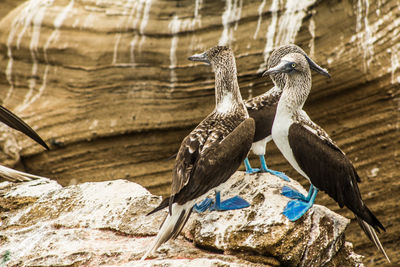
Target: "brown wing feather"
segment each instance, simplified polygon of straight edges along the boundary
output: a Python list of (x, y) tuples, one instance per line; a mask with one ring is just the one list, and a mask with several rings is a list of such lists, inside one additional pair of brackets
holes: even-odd
[(19, 131), (25, 134), (41, 145), (48, 150), (50, 149), (47, 145), (37, 133), (28, 125), (21, 119), (10, 111), (4, 107), (0, 105), (0, 121), (1, 121), (10, 127)]
[(206, 149), (207, 150), (200, 154), (192, 170), (192, 173), (188, 182), (174, 197), (174, 202), (181, 204), (193, 199), (197, 198), (206, 193), (211, 189), (214, 188), (228, 180), (229, 178), (238, 168), (247, 155), (253, 141), (255, 124), (253, 118), (249, 118), (245, 120), (226, 137), (219, 143), (215, 143)]
[(322, 139), (305, 128), (300, 124), (294, 122), (289, 129), (289, 143), (295, 158), (301, 168), (308, 176), (312, 184), (329, 195), (338, 203), (340, 207), (346, 206), (357, 215), (376, 229), (385, 229), (376, 217), (372, 213), (364, 203), (361, 197), (357, 182), (359, 178), (357, 173), (350, 161), (338, 147), (326, 139)]
[(271, 135), (271, 131), (276, 111), (277, 105), (277, 103), (276, 103), (270, 106), (265, 106), (258, 109), (257, 110), (253, 109), (248, 109), (249, 116), (255, 120), (255, 131), (253, 143), (261, 140)]

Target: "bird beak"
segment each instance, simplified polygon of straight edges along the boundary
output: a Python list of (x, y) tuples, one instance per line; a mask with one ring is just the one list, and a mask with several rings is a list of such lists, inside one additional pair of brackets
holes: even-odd
[(320, 74), (328, 77), (331, 78), (331, 77), (327, 70), (326, 69), (321, 67), (312, 60), (312, 59), (305, 55), (305, 57), (309, 64), (310, 68)]
[(209, 62), (207, 54), (208, 53), (204, 52), (200, 54), (196, 54), (189, 57), (188, 60), (195, 61), (203, 62), (209, 64), (207, 65), (211, 65), (210, 60)]
[(271, 75), (269, 74), (285, 73), (291, 71), (289, 70), (293, 70), (290, 68), (290, 64), (287, 64), (289, 63), (285, 61), (281, 61), (278, 65), (274, 67), (269, 69), (262, 74), (262, 76)]

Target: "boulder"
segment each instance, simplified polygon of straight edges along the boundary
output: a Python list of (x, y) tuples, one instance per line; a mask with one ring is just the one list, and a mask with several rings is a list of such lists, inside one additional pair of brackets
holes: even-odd
[[(104, 181), (114, 179), (126, 179), (141, 184), (157, 195), (168, 195), (173, 161), (165, 160), (176, 153), (183, 138), (192, 129), (212, 110), (215, 102), (213, 75), (209, 67), (187, 61), (187, 57), (217, 44), (229, 44), (236, 54), (240, 87), (244, 99), (261, 94), (271, 87), (270, 80), (259, 76), (272, 49), (279, 45), (291, 42), (298, 44), (317, 62), (331, 72), (331, 80), (314, 74), (312, 91), (305, 108), (311, 118), (325, 129), (354, 163), (363, 181), (360, 188), (365, 201), (387, 228), (388, 234), (383, 236), (382, 241), (389, 254), (400, 264), (397, 245), (400, 234), (400, 215), (398, 211), (399, 179), (400, 147), (398, 135), (398, 120), (400, 69), (400, 11), (397, 0), (317, 1), (275, 0), (227, 1), (73, 0), (42, 0), (14, 1), (7, 0), (0, 3), (0, 98), (3, 104), (25, 120), (48, 142), (53, 150), (45, 151), (28, 138), (18, 133), (11, 133), (11, 143), (0, 140), (0, 145), (6, 152), (0, 157), (7, 166), (17, 165), (28, 172), (56, 179), (63, 186), (88, 181)], [(372, 265), (384, 263), (384, 258), (366, 238), (349, 231), (348, 235), (355, 245), (355, 249), (366, 256)], [(268, 165), (294, 177), (298, 177), (273, 145), (268, 145)], [(322, 195), (316, 201), (346, 216), (351, 214), (339, 210), (335, 202)], [(349, 229), (357, 229), (358, 225), (352, 221)]]
[(14, 183), (4, 182), (0, 184), (0, 253), (2, 262), (8, 266), (29, 265), (52, 266), (68, 265), (147, 266), (282, 266), (335, 266), (335, 262), (340, 262), (342, 266), (362, 266), (361, 258), (354, 253), (351, 244), (345, 242), (344, 232), (350, 221), (322, 206), (316, 205), (301, 219), (294, 223), (290, 221), (280, 213), (289, 200), (280, 195), (280, 188), (284, 185), (289, 185), (305, 193), (306, 191), (295, 181), (288, 183), (268, 174), (256, 175), (249, 175), (238, 171), (225, 186), (229, 195), (239, 194), (251, 203), (251, 207), (241, 210), (222, 212), (207, 212), (200, 214), (194, 214), (186, 226), (182, 236), (163, 245), (143, 263), (138, 261), (153, 240), (166, 214), (167, 209), (146, 217), (146, 214), (157, 206), (161, 198), (153, 195), (140, 185), (124, 180), (116, 180), (104, 182), (90, 182), (63, 187), (51, 180), (41, 179), (23, 183)]

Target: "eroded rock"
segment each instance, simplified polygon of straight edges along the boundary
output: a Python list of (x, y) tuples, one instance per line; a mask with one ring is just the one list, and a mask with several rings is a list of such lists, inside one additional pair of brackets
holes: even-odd
[(226, 188), (230, 195), (239, 194), (251, 202), (252, 206), (246, 209), (226, 212), (207, 212), (203, 214), (193, 214), (185, 229), (184, 234), (187, 238), (180, 237), (165, 244), (149, 259), (143, 262), (138, 261), (152, 241), (168, 211), (164, 210), (150, 216), (145, 215), (160, 202), (160, 197), (152, 195), (140, 185), (124, 180), (88, 183), (62, 187), (54, 181), (43, 179), (17, 184), (6, 182), (0, 184), (0, 255), (8, 267), (21, 264), (47, 266), (81, 264), (91, 265), (142, 266), (185, 266), (193, 264), (204, 266), (276, 266), (282, 264), (289, 266), (317, 266), (331, 262), (345, 262), (344, 258), (349, 258), (353, 252), (350, 246), (344, 246), (344, 231), (350, 221), (324, 207), (316, 205), (300, 220), (294, 223), (287, 220), (281, 213), (288, 200), (280, 195), (280, 187), (285, 184), (292, 186), (305, 193), (304, 189), (294, 181), (287, 183), (274, 176), (266, 174), (258, 175), (247, 175), (238, 171), (229, 181)]
[(236, 211), (212, 212), (193, 216), (190, 221), (192, 225), (190, 234), (197, 245), (230, 253), (245, 252), (252, 256), (257, 255), (266, 256), (273, 255), (282, 263), (289, 266), (320, 266), (328, 263), (342, 246), (344, 241), (344, 231), (349, 223), (349, 220), (337, 214), (322, 206), (316, 205), (299, 220), (293, 223), (281, 214), (289, 199), (280, 195), (280, 190), (284, 185), (293, 187), (304, 194), (308, 194), (296, 181), (286, 182), (275, 176), (258, 174), (254, 175), (249, 175), (238, 172), (228, 181), (227, 188), (230, 196), (239, 195), (251, 203), (251, 208)]

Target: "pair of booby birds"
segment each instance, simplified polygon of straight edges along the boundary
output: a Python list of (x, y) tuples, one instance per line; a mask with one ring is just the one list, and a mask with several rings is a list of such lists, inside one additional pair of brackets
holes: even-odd
[[(4, 123), (10, 127), (23, 133), (35, 141), (49, 151), (49, 148), (43, 140), (32, 128), (16, 115), (9, 110), (4, 107), (0, 105), (0, 121)], [(22, 172), (0, 165), (0, 176), (8, 180), (13, 182), (18, 181), (27, 181), (33, 179), (41, 178), (42, 177)]]
[[(169, 206), (169, 211), (152, 245), (143, 256), (142, 261), (150, 253), (154, 251), (163, 243), (178, 236), (190, 216), (194, 203), (212, 189), (219, 187), (234, 173), (251, 148), (256, 132), (254, 119), (250, 117), (241, 97), (237, 80), (235, 59), (232, 51), (226, 47), (214, 47), (204, 53), (190, 57), (191, 60), (206, 62), (211, 65), (215, 73), (216, 106), (213, 112), (194, 129), (183, 141), (177, 156), (173, 174), (172, 195), (166, 199), (154, 210), (150, 214)], [(321, 128), (311, 121), (302, 108), (311, 89), (311, 77), (310, 66), (319, 72), (328, 75), (326, 71), (309, 59), (304, 52), (289, 51), (281, 54), (274, 67), (270, 65), (265, 74), (276, 75), (283, 74), (278, 79), (281, 83), (277, 90), (281, 92), (274, 113), (274, 121), (270, 128), (274, 142), (288, 161), (297, 171), (312, 183), (307, 197), (288, 187), (283, 187), (283, 194), (294, 199), (288, 203), (284, 213), (290, 220), (298, 220), (312, 205), (319, 189), (325, 191), (339, 203), (340, 207), (347, 206), (354, 212), (363, 230), (389, 260), (375, 232), (385, 228), (362, 201), (357, 184), (360, 180), (353, 166), (344, 154)], [(218, 193), (215, 205), (216, 209), (221, 205)], [(236, 198), (226, 201), (236, 202)], [(266, 141), (264, 139), (264, 155)]]

